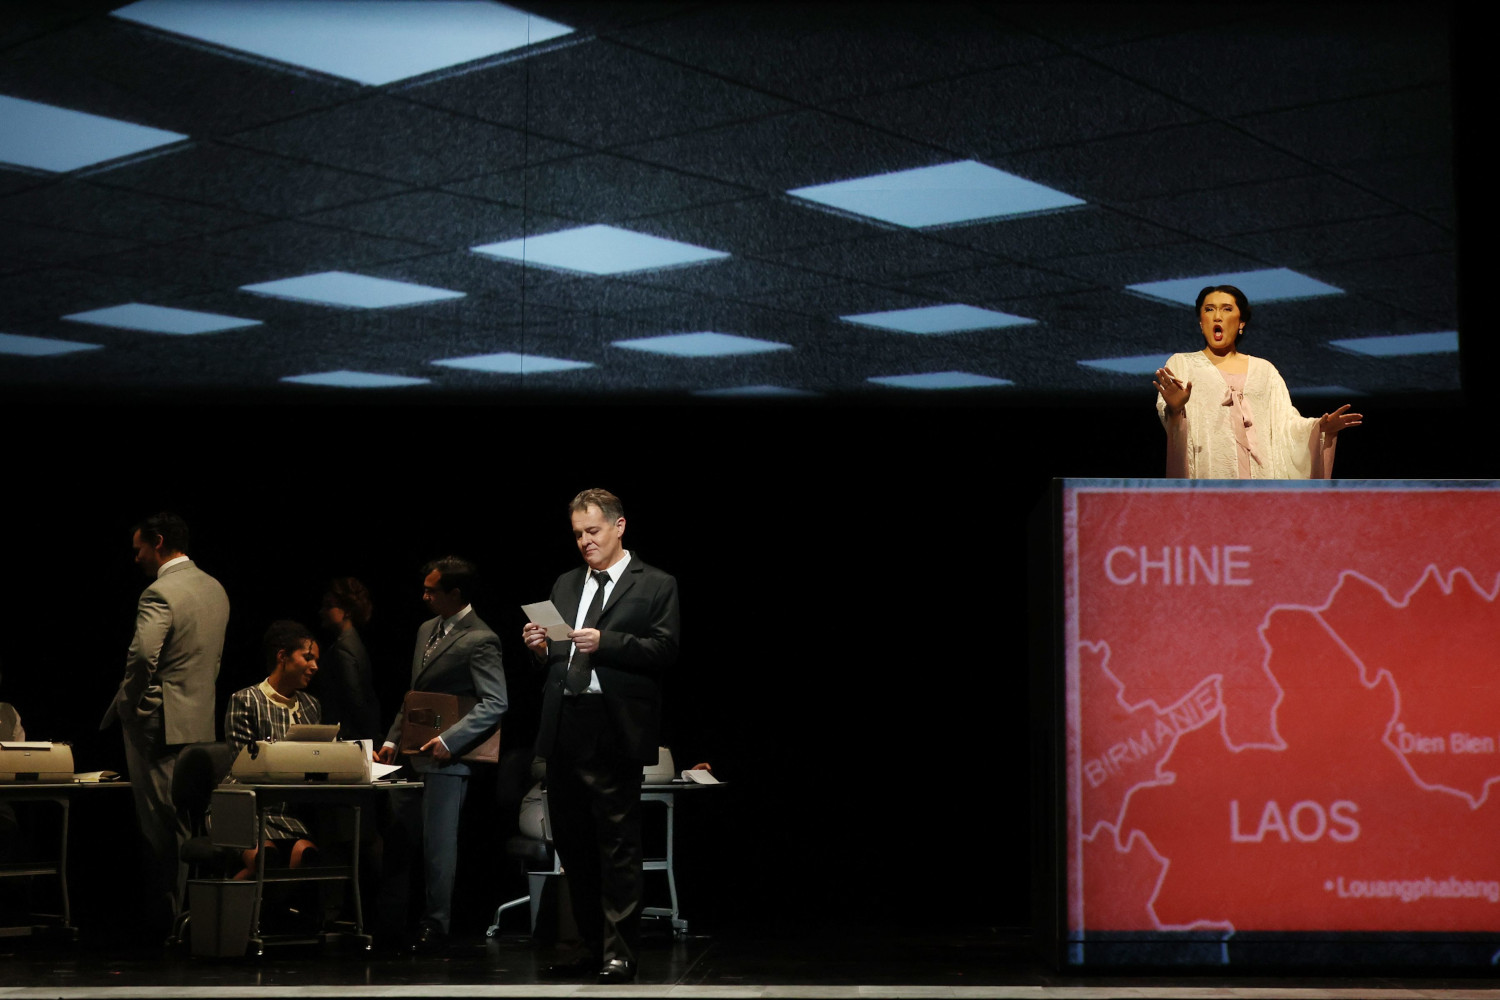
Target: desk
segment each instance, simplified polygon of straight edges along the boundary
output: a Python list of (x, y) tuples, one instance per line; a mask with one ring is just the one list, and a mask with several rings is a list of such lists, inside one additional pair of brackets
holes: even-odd
[[(259, 848), (266, 841), (266, 808), (303, 804), (349, 808), (352, 819), (351, 865), (316, 865), (303, 868), (266, 871), (266, 850), (257, 850), (249, 944), (256, 955), (262, 955), (268, 940), (259, 927), (265, 883), (317, 881), (348, 882), (352, 890), (354, 915), (352, 939), (368, 952), (372, 939), (364, 930), (359, 868), (363, 806), (375, 795), (422, 788), (422, 782), (382, 782), (366, 784), (223, 784), (213, 792), (210, 839), (217, 846), (241, 849)], [(325, 938), (332, 936), (325, 930), (319, 936)]]
[(675, 876), (675, 799), (682, 794), (697, 794), (716, 788), (724, 787), (726, 783), (706, 784), (679, 780), (671, 783), (642, 785), (641, 802), (661, 802), (666, 808), (666, 849), (664, 858), (648, 858), (643, 860), (643, 871), (664, 871), (667, 876), (671, 907), (643, 907), (642, 916), (669, 918), (674, 936), (680, 938), (688, 934), (688, 923), (681, 915)]
[[(684, 937), (688, 932), (688, 923), (681, 915), (675, 876), (675, 801), (677, 796), (725, 786), (723, 782), (705, 785), (680, 780), (669, 783), (648, 783), (642, 785), (641, 802), (661, 802), (666, 810), (666, 842), (665, 857), (643, 859), (642, 871), (664, 871), (667, 876), (671, 907), (643, 907), (642, 916), (668, 917), (675, 937)], [(536, 935), (543, 888), (548, 878), (555, 878), (562, 870), (554, 850), (551, 872), (528, 872), (529, 895), (500, 904), (495, 913), (494, 918), (486, 932), (487, 938), (498, 934), (501, 916), (506, 909), (530, 902), (532, 930)], [(550, 849), (550, 817), (543, 822), (543, 831), (549, 835), (547, 843)], [(546, 807), (545, 790), (542, 797), (544, 811)]]
[[(48, 802), (56, 804), (60, 811), (58, 849), (55, 861), (29, 861), (0, 864), (0, 880), (38, 876), (56, 876), (59, 886), (61, 914), (30, 914), (34, 918), (45, 918), (58, 921), (57, 928), (71, 938), (76, 938), (77, 929), (73, 926), (67, 877), (68, 847), (71, 800), (76, 794), (94, 794), (105, 788), (129, 788), (129, 782), (61, 782), (57, 783), (11, 782), (0, 783), (0, 802)], [(30, 936), (40, 928), (34, 925), (0, 927), (0, 937)]]

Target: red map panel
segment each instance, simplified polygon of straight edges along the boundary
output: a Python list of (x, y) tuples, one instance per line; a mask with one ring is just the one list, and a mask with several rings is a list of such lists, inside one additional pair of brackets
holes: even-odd
[(1500, 491), (1491, 484), (1326, 486), (1099, 485), (1070, 480), (1064, 490), (1070, 932), (1075, 936), (1101, 931), (1500, 931), (1500, 520)]

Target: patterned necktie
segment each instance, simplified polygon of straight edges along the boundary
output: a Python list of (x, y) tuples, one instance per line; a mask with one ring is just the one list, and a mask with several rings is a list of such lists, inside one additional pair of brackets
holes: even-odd
[(443, 636), (442, 620), (440, 619), (435, 625), (434, 629), (429, 638), (423, 653), (422, 664), (425, 666), (433, 650)]
[[(592, 672), (589, 654), (579, 652), (575, 650), (569, 665), (565, 680), (565, 688), (569, 694), (580, 694), (588, 689)], [(611, 579), (607, 571), (595, 571), (591, 573), (596, 585), (596, 590), (583, 621), (582, 628), (591, 628), (595, 626), (602, 611), (605, 598), (605, 588)]]

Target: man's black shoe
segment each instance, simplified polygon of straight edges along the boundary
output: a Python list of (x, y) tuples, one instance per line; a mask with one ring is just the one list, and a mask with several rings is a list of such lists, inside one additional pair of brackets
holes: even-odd
[(573, 981), (585, 981), (596, 974), (599, 966), (597, 960), (589, 957), (585, 957), (571, 961), (555, 963), (547, 966), (540, 972), (540, 977), (549, 979)]
[(449, 942), (447, 933), (443, 931), (436, 922), (424, 919), (419, 925), (413, 940), (411, 949), (415, 955), (425, 956), (440, 955), (447, 951)]
[(608, 960), (598, 972), (598, 982), (602, 984), (624, 984), (634, 982), (636, 974), (636, 968), (633, 962), (618, 958)]

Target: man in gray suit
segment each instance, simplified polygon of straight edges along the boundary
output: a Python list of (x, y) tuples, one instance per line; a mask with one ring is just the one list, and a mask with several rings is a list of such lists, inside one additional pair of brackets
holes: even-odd
[(182, 744), (215, 740), (214, 697), (230, 606), (223, 586), (187, 558), (188, 527), (181, 517), (165, 512), (147, 518), (133, 530), (135, 561), (152, 581), (139, 597), (134, 636), (127, 655), (124, 676), (102, 721), (101, 730), (121, 721), (127, 766), (145, 850), (144, 871), (153, 890), (147, 909), (151, 920), (169, 926), (180, 900), (186, 871), (179, 858), (179, 847), (188, 835), (171, 800), (172, 773)]
[[(423, 600), (436, 616), (419, 627), (412, 663), (412, 689), (473, 697), (477, 702), (473, 710), (424, 744), (408, 761), (424, 778), (421, 814), (426, 893), (424, 913), (413, 945), (418, 952), (439, 952), (446, 946), (451, 920), (451, 900), (457, 860), (459, 818), (471, 769), (460, 757), (480, 744), (497, 728), (507, 707), (507, 692), (499, 637), (475, 614), (468, 597), (477, 581), (477, 569), (470, 561), (450, 555), (424, 566)], [(376, 760), (391, 764), (399, 749), (405, 709), (396, 716)]]

